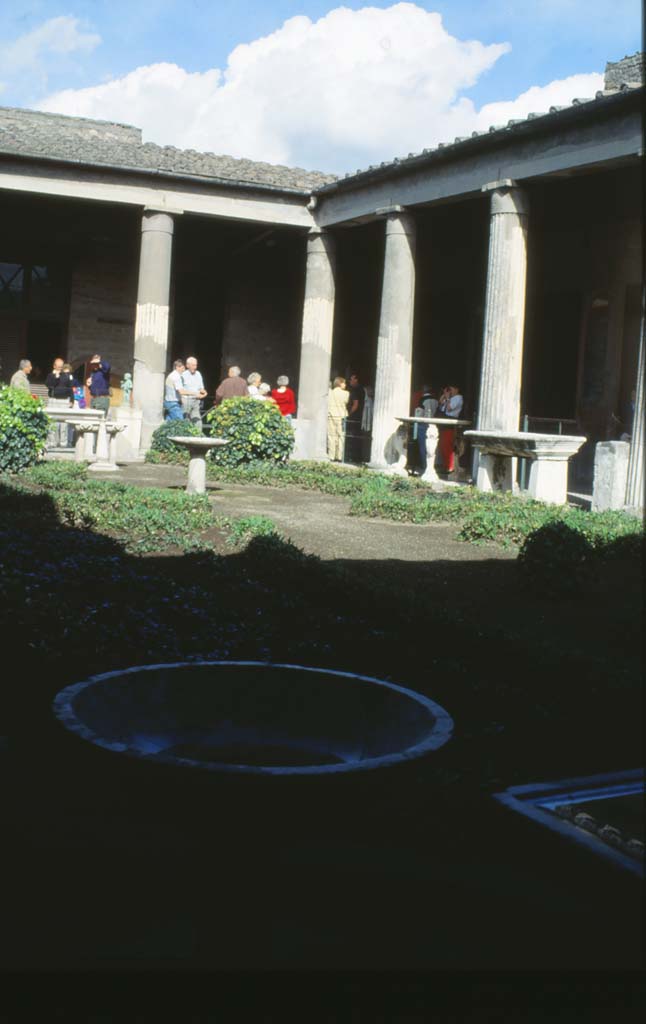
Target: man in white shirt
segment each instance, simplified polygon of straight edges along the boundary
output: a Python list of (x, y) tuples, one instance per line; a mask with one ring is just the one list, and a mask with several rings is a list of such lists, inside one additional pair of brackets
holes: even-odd
[(188, 357), (186, 361), (186, 370), (181, 374), (182, 388), (180, 392), (182, 399), (182, 405), (184, 412), (184, 418), (195, 423), (201, 427), (202, 422), (200, 408), (202, 399), (207, 395), (202, 376), (197, 368), (198, 362), (195, 357)]
[(182, 374), (186, 368), (183, 360), (175, 360), (172, 371), (167, 376), (165, 382), (164, 409), (167, 420), (178, 420), (183, 419), (183, 412), (181, 402), (183, 388), (182, 379)]

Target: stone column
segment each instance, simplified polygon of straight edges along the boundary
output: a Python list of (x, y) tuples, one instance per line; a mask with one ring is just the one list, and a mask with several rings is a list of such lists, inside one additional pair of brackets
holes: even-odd
[(304, 302), (299, 383), (297, 395), (297, 408), (295, 458), (320, 460), (326, 458), (327, 420), (327, 406), (330, 378), (335, 292), (334, 259), (334, 239), (321, 229), (315, 228), (308, 233), (305, 293)]
[(410, 403), (413, 324), (415, 281), (415, 223), (413, 217), (399, 206), (386, 211), (386, 238), (373, 413), (372, 445), (370, 466), (381, 469), (392, 469), (398, 462), (396, 431), (399, 427), (396, 416), (408, 416)]
[[(527, 261), (527, 200), (524, 192), (508, 179), (484, 186), (483, 191), (491, 192), (490, 231), (479, 404), (477, 430), (500, 430), (514, 432), (519, 430)], [(491, 468), (485, 464), (492, 456), (479, 454), (475, 471), (478, 488), (486, 476), (491, 477)], [(505, 479), (500, 482), (500, 489), (512, 490), (516, 474), (516, 458), (506, 461)]]
[(141, 449), (146, 450), (150, 445), (150, 439), (154, 430), (163, 421), (163, 394), (167, 360), (168, 323), (173, 229), (174, 225), (173, 217), (167, 213), (146, 209), (143, 214), (134, 346), (133, 405), (142, 412)]
[(636, 387), (635, 405), (630, 446), (626, 492), (626, 509), (640, 514), (644, 508), (644, 421), (645, 411), (644, 394), (646, 359), (646, 287), (642, 291), (642, 309)]

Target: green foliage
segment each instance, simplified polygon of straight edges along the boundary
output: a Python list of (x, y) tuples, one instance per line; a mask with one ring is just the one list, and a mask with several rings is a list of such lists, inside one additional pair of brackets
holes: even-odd
[[(179, 451), (179, 446), (174, 444), (170, 439), (171, 436), (199, 436), (201, 432), (200, 428), (195, 424), (188, 420), (168, 420), (163, 423), (154, 431), (151, 441), (151, 451), (166, 453), (175, 453)], [(183, 450), (184, 460), (188, 460), (188, 453)]]
[(231, 543), (238, 544), (246, 542), (255, 537), (279, 536), (276, 525), (270, 518), (260, 515), (253, 515), (234, 520), (230, 520), (228, 524), (230, 535), (229, 539)]
[(4, 386), (0, 386), (0, 472), (20, 472), (35, 463), (45, 446), (51, 424), (44, 410), (43, 403), (21, 389)]
[(50, 490), (63, 489), (75, 486), (87, 480), (87, 464), (67, 461), (57, 461), (55, 462), (42, 462), (28, 469), (25, 474), (25, 480), (30, 483), (39, 485)]
[(174, 445), (174, 451), (156, 451), (151, 448), (146, 452), (145, 459), (145, 463), (160, 465), (186, 465), (189, 460), (189, 454), (188, 449), (178, 445)]
[(256, 400), (252, 398), (231, 398), (224, 401), (208, 413), (206, 419), (210, 425), (213, 436), (229, 439), (229, 444), (212, 450), (209, 457), (219, 466), (231, 467), (258, 461), (268, 461), (274, 464), (285, 463), (294, 448), (294, 433), (290, 423), (281, 414), (273, 402)]
[[(90, 480), (76, 467), (68, 463), (52, 463), (36, 467), (23, 477), (25, 483), (14, 481), (4, 488), (0, 505), (0, 524), (15, 520), (21, 507), (23, 517), (34, 517), (42, 524), (56, 524), (120, 538), (126, 550), (139, 552), (163, 550), (168, 547), (192, 548), (196, 546), (200, 532), (214, 527), (216, 523), (207, 495), (189, 495), (182, 491), (143, 488), (109, 481)], [(39, 487), (37, 491), (30, 490), (26, 484)], [(32, 501), (24, 501), (28, 495)]]

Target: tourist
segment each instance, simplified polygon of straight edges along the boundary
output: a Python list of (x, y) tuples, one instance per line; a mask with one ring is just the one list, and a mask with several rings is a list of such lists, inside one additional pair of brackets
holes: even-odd
[(70, 408), (73, 404), (74, 398), (73, 388), (76, 383), (70, 369), (66, 370), (65, 367), (69, 367), (60, 356), (54, 360), (52, 370), (47, 376), (45, 382), (50, 400), (54, 404), (60, 403), (62, 408), (65, 405)]
[[(441, 417), (459, 419), (463, 406), (463, 398), (457, 385), (450, 385), (444, 388), (440, 396), (438, 411)], [(445, 472), (451, 475), (455, 470), (455, 454), (454, 450), (456, 435), (456, 429), (440, 428), (439, 448)]]
[(167, 420), (182, 420), (184, 417), (181, 401), (184, 390), (182, 382), (182, 375), (186, 368), (185, 363), (180, 358), (174, 361), (172, 370), (167, 376), (165, 382), (164, 411)]
[(252, 397), (257, 397), (259, 392), (259, 387), (262, 380), (261, 374), (255, 371), (247, 376), (248, 394)]
[(28, 377), (32, 370), (32, 365), (30, 359), (22, 359), (19, 363), (19, 368), (12, 376), (10, 382), (10, 386), (30, 393), (31, 389)]
[(240, 367), (236, 365), (229, 367), (227, 376), (219, 385), (215, 393), (215, 405), (219, 405), (223, 400), (236, 397), (245, 397), (249, 395), (249, 389), (246, 382), (242, 379)]
[(343, 430), (343, 423), (346, 416), (350, 396), (346, 388), (346, 379), (337, 375), (334, 380), (328, 396), (328, 423), (327, 454), (331, 461), (339, 462), (343, 460), (344, 439)]
[[(45, 383), (48, 390), (49, 399), (48, 404), (50, 408), (58, 408), (69, 411), (74, 406), (74, 386), (76, 382), (71, 372), (71, 368), (66, 371), (64, 361), (60, 356), (54, 360), (52, 371), (47, 375)], [(73, 429), (64, 421), (60, 422), (55, 423), (50, 435), (52, 444), (62, 447), (70, 446)]]
[(258, 394), (253, 397), (260, 400), (272, 402), (274, 404), (276, 404), (273, 399), (271, 393), (271, 385), (263, 381), (258, 387)]
[(361, 428), (364, 433), (369, 433), (372, 431), (374, 396), (374, 388), (370, 385), (366, 385), (365, 390), (365, 398), (361, 423)]
[(357, 372), (350, 373), (348, 392), (349, 396), (348, 407), (348, 413), (346, 421), (346, 438), (345, 457), (349, 462), (361, 462), (361, 423), (365, 401), (365, 390), (361, 384)]
[(192, 356), (186, 359), (186, 367), (181, 376), (182, 388), (180, 392), (184, 418), (202, 428), (201, 402), (203, 398), (207, 395), (202, 376), (198, 368), (198, 360)]
[(286, 375), (282, 375), (277, 378), (277, 387), (271, 391), (271, 396), (274, 400), (283, 416), (291, 422), (292, 417), (296, 412), (295, 392), (289, 387), (289, 379)]
[(103, 411), (107, 420), (110, 406), (110, 364), (100, 358), (100, 354), (95, 354), (90, 360), (90, 375), (87, 379), (86, 384), (90, 391), (91, 399), (91, 408)]

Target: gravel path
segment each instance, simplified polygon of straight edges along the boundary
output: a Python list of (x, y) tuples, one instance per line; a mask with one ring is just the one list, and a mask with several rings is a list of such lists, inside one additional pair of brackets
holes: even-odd
[[(209, 481), (209, 492), (218, 513), (236, 518), (261, 514), (273, 520), (281, 532), (307, 553), (314, 553), (325, 559), (362, 560), (371, 559), (422, 562), (480, 562), (493, 559), (507, 561), (515, 559), (516, 551), (491, 543), (476, 545), (456, 540), (457, 526), (447, 523), (411, 524), (348, 516), (349, 499), (295, 488), (276, 488)], [(110, 478), (142, 486), (183, 487), (186, 479), (185, 467), (138, 464), (124, 467)]]

